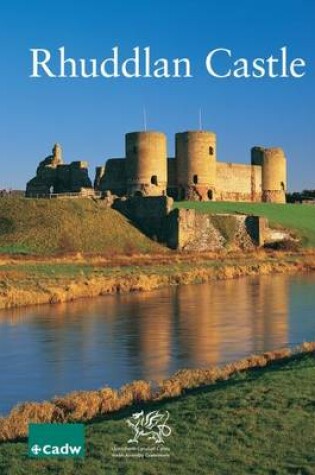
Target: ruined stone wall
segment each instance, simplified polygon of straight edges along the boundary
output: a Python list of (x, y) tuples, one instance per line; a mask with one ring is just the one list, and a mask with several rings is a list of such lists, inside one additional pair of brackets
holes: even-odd
[(57, 167), (56, 171), (55, 184), (54, 182), (53, 192), (56, 193), (63, 193), (67, 191), (70, 191), (70, 169), (69, 165), (63, 164)]
[(70, 163), (69, 168), (70, 166), (70, 187), (69, 187), (72, 192), (80, 192), (82, 188), (86, 189), (87, 187), (88, 189), (92, 188), (92, 184), (90, 179), (88, 175), (88, 163), (85, 161), (75, 161)]
[(257, 201), (257, 202), (261, 201), (262, 168), (259, 166), (243, 165), (245, 164), (227, 163), (217, 162), (216, 169), (216, 191), (215, 195), (217, 201)]
[(196, 251), (215, 251), (223, 248), (223, 239), (212, 224), (207, 214), (199, 214), (193, 209), (175, 209), (170, 213), (168, 220), (168, 228), (167, 243), (170, 248), (179, 250)]
[(54, 188), (56, 183), (56, 168), (64, 163), (62, 156), (62, 150), (59, 144), (55, 144), (52, 150), (52, 154), (48, 156), (40, 162), (37, 168), (36, 172), (36, 176), (27, 182), (26, 189), (26, 196), (44, 196), (49, 195)]
[(48, 196), (52, 193), (80, 193), (87, 190), (93, 190), (92, 184), (88, 175), (88, 163), (84, 161), (75, 161), (70, 164), (64, 164), (62, 157), (62, 151), (60, 145), (56, 144), (53, 148), (53, 153), (42, 161), (40, 163), (37, 169), (36, 176), (27, 183), (26, 190), (26, 196), (30, 197), (35, 196)]
[(38, 167), (36, 176), (27, 182), (26, 189), (26, 197), (37, 196), (44, 196), (49, 195), (54, 188), (56, 179), (56, 167), (48, 166), (44, 166), (42, 167)]
[(167, 196), (153, 197), (147, 197), (135, 196), (133, 197), (115, 199), (112, 207), (123, 214), (143, 232), (149, 237), (166, 244), (172, 249), (192, 251), (217, 251), (225, 248), (248, 249), (263, 245), (266, 232), (266, 219), (261, 217), (241, 215), (214, 215), (198, 213), (193, 209), (173, 209), (173, 200)]
[(173, 199), (177, 199), (178, 194), (177, 185), (177, 180), (176, 173), (177, 175), (176, 159), (174, 158), (168, 158), (167, 161), (167, 174), (168, 178), (167, 189), (167, 195), (173, 198)]
[(169, 214), (168, 240), (167, 242), (170, 248), (189, 251), (219, 251), (225, 248), (234, 248), (247, 250), (264, 244), (266, 235), (267, 225), (267, 221), (264, 217), (240, 215), (213, 215), (198, 213), (193, 209), (175, 209)]
[(171, 211), (173, 203), (172, 199), (166, 196), (150, 197), (135, 196), (127, 198), (116, 199), (111, 207), (120, 212), (133, 222), (141, 231), (151, 238), (162, 242), (166, 242), (167, 238), (166, 234), (167, 218)]
[(99, 182), (98, 191), (109, 191), (113, 194), (118, 196), (122, 196), (126, 195), (127, 191), (126, 166), (126, 160), (121, 158), (114, 158), (107, 160), (105, 165), (102, 176)]
[(63, 164), (57, 166), (56, 173), (56, 178), (54, 188), (54, 193), (65, 193), (69, 192), (76, 193), (80, 193), (82, 188), (92, 188), (92, 184), (89, 178), (88, 173), (88, 166), (87, 162), (83, 161), (75, 161), (68, 165)]
[(261, 202), (262, 200), (262, 168), (259, 166), (252, 165), (251, 167), (252, 173), (252, 201), (257, 202)]
[(98, 191), (100, 190), (100, 184), (105, 172), (105, 166), (97, 166), (95, 169), (95, 176), (93, 186), (94, 184), (94, 189)]

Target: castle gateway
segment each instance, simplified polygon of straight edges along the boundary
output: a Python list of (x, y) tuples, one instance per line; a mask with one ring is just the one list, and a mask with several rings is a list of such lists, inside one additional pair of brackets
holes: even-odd
[(270, 202), (285, 203), (286, 177), (286, 159), (282, 148), (253, 147), (251, 151), (251, 164), (243, 164), (218, 162), (216, 156), (216, 133), (201, 130), (177, 133), (175, 157), (168, 158), (166, 137), (164, 133), (152, 131), (146, 131), (127, 133), (125, 137), (125, 158), (109, 158), (104, 165), (97, 168), (93, 187), (87, 176), (87, 162), (74, 162), (70, 165), (64, 165), (59, 145), (55, 147), (52, 155), (39, 164), (36, 177), (27, 183), (26, 196), (45, 195), (52, 193), (72, 192), (86, 194), (91, 194), (95, 191), (103, 193), (107, 192), (119, 196), (170, 196), (176, 200)]

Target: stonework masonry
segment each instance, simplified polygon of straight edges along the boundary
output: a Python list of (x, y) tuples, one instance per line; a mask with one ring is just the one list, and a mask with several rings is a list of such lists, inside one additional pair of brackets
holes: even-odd
[(35, 177), (27, 183), (26, 196), (46, 196), (50, 194), (71, 193), (85, 194), (96, 192), (108, 196), (108, 192), (119, 197), (126, 196), (130, 197), (135, 196), (151, 197), (156, 196), (169, 196), (176, 200), (266, 202), (285, 203), (285, 195), (287, 179), (286, 160), (283, 150), (278, 148), (253, 147), (251, 151), (251, 164), (217, 162), (217, 141), (215, 132), (199, 130), (177, 133), (175, 137), (176, 146), (175, 157), (167, 157), (167, 141), (164, 133), (153, 131), (128, 132), (125, 137), (125, 158), (109, 158), (104, 165), (97, 167), (93, 187), (89, 178), (87, 162), (77, 161), (66, 165), (63, 160), (61, 147), (57, 144), (53, 148), (52, 154), (39, 163)]
[(246, 250), (264, 245), (267, 232), (267, 222), (265, 218), (256, 216), (236, 215), (223, 214), (219, 215), (212, 215), (205, 213), (199, 213), (192, 209), (173, 209), (173, 200), (167, 196), (153, 197), (147, 197), (136, 196), (127, 198), (116, 198), (111, 207), (127, 217), (135, 225), (150, 238), (166, 244), (172, 249), (183, 251), (219, 251), (226, 248), (234, 248)]
[(169, 217), (172, 212), (173, 199), (166, 196), (152, 197), (153, 196), (144, 197), (137, 195), (133, 197), (125, 198), (126, 197), (119, 198), (114, 200), (112, 207), (124, 215), (143, 232), (149, 237), (160, 242), (167, 243), (169, 234)]
[(144, 195), (157, 196), (166, 195), (167, 179), (167, 153), (166, 136), (160, 132), (136, 132), (126, 134), (126, 170), (127, 193), (129, 195), (139, 194)]
[(285, 203), (286, 179), (286, 159), (282, 148), (275, 148), (253, 147), (251, 151), (251, 164), (245, 164), (218, 162), (216, 150), (216, 133), (201, 130), (177, 133), (175, 138), (176, 146), (175, 157), (166, 158), (166, 139), (163, 133), (149, 131), (126, 134), (126, 158), (107, 160), (103, 175), (97, 182), (97, 191), (109, 191), (119, 196), (132, 196), (136, 194), (143, 196), (158, 196), (166, 194), (176, 200), (267, 202)]
[(214, 133), (205, 131), (190, 131), (177, 134), (176, 135), (176, 183), (178, 199), (182, 199), (206, 201), (214, 199), (216, 180), (216, 137)]
[(126, 216), (134, 225), (151, 238), (166, 244), (172, 249), (192, 251), (219, 251), (226, 248), (248, 249), (264, 245), (268, 235), (268, 227), (265, 218), (256, 216), (234, 215), (214, 215), (198, 213), (193, 209), (173, 209), (174, 200), (271, 202), (284, 203), (286, 186), (286, 159), (282, 148), (253, 147), (251, 151), (251, 164), (242, 164), (217, 162), (216, 143), (216, 135), (212, 132), (200, 130), (176, 133), (176, 157), (167, 157), (166, 136), (160, 132), (143, 131), (126, 134), (126, 158), (111, 158), (103, 165), (97, 167), (93, 187), (88, 175), (88, 164), (84, 161), (76, 161), (69, 164), (64, 164), (61, 146), (56, 143), (50, 155), (40, 162), (35, 175), (27, 184), (26, 197), (62, 196), (69, 193), (76, 196), (98, 196), (103, 198), (100, 204), (113, 208)]
[(255, 247), (260, 247), (264, 245), (267, 231), (267, 221), (264, 217), (240, 215), (214, 215), (198, 213), (193, 209), (175, 209), (169, 216), (169, 221), (167, 239), (168, 246), (174, 249), (189, 251), (218, 251), (231, 246), (245, 250), (253, 249)]
[(52, 154), (41, 161), (37, 169), (36, 176), (27, 183), (26, 190), (26, 197), (44, 197), (54, 193), (59, 194), (72, 192), (75, 193), (79, 193), (85, 196), (92, 190), (92, 185), (88, 175), (88, 164), (84, 161), (76, 161), (69, 164), (65, 164), (62, 157), (62, 150), (59, 144), (57, 144), (53, 147)]
[(271, 148), (253, 147), (251, 154), (251, 164), (261, 166), (262, 174), (262, 201), (267, 202), (272, 202), (281, 203), (285, 202), (285, 192), (287, 185), (286, 159), (283, 150), (280, 148)]

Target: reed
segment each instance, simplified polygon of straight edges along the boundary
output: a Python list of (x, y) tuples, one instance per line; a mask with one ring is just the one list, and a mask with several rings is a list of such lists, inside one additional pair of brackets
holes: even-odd
[(129, 406), (176, 398), (195, 388), (211, 385), (217, 382), (227, 380), (237, 373), (258, 369), (303, 355), (315, 353), (315, 342), (306, 342), (294, 348), (281, 348), (258, 355), (253, 355), (221, 367), (211, 367), (207, 369), (183, 369), (161, 382), (157, 389), (153, 389), (152, 384), (146, 381), (138, 380), (124, 386), (117, 390), (107, 387), (94, 391), (76, 391), (64, 396), (56, 397), (51, 400), (39, 403), (33, 402), (27, 402), (14, 407), (8, 416), (0, 418), (0, 441), (6, 441), (24, 438), (28, 435), (28, 423), (45, 423), (84, 422), (92, 420), (105, 414), (116, 412)]

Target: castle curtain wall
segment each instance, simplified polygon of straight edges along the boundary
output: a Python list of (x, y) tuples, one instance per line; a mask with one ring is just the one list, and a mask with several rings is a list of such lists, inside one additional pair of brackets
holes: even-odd
[(261, 201), (262, 170), (260, 166), (254, 166), (241, 164), (217, 162), (216, 169), (216, 201)]

